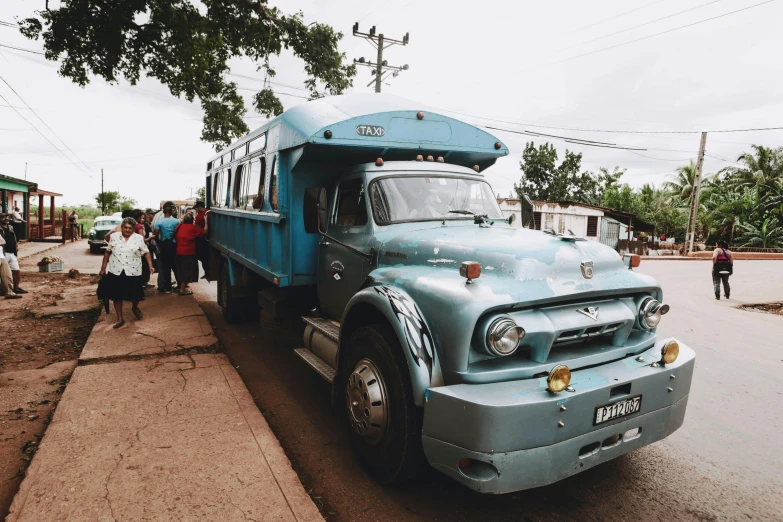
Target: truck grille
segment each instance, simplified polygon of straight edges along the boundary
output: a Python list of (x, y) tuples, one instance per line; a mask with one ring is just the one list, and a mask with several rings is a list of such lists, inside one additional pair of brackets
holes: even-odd
[(623, 321), (606, 325), (566, 331), (559, 334), (559, 336), (555, 339), (554, 344), (555, 345), (573, 342), (597, 337), (603, 335), (613, 333), (624, 326)]

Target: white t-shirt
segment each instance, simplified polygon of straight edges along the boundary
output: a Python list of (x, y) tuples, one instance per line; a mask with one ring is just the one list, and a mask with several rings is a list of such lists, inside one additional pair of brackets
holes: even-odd
[(126, 276), (137, 276), (142, 275), (142, 256), (150, 251), (149, 250), (142, 235), (134, 233), (126, 242), (121, 232), (111, 234), (106, 251), (111, 253), (108, 264), (108, 272), (119, 276), (124, 269)]

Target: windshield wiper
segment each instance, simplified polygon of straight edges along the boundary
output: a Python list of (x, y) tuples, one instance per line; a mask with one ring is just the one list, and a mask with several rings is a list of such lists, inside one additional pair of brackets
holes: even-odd
[(460, 209), (462, 210), (450, 210), (446, 212), (449, 213), (453, 213), (465, 215), (477, 215), (473, 212), (468, 210)]

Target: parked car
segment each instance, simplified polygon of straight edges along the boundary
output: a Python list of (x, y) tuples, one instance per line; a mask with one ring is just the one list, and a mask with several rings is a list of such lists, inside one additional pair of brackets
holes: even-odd
[[(695, 362), (695, 352), (673, 337), (658, 338), (657, 326), (669, 309), (660, 286), (652, 277), (632, 271), (640, 257), (622, 256), (606, 245), (568, 234), (512, 227), (513, 217), (505, 219), (483, 172), (509, 151), (502, 142), (484, 130), (395, 97), (376, 94), (323, 98), (293, 107), (209, 159), (205, 167), (209, 208), (210, 275), (218, 281), (218, 300), (227, 321), (256, 317), (259, 310), (281, 320), (300, 314), (305, 324), (303, 346), (294, 353), (330, 384), (333, 403), (338, 406), (355, 451), (367, 470), (382, 483), (400, 482), (414, 475), (423, 461), (477, 492), (502, 493), (547, 485), (669, 436), (683, 424)], [(523, 227), (533, 220), (533, 203), (525, 196), (521, 216)]]
[(113, 216), (100, 216), (95, 218), (93, 225), (88, 234), (88, 243), (91, 253), (95, 254), (100, 253), (104, 250), (107, 245), (105, 238), (106, 234), (121, 224), (121, 218)]

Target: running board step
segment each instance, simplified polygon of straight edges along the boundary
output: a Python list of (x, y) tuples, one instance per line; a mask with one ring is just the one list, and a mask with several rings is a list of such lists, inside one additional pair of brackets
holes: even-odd
[(305, 323), (309, 324), (335, 342), (339, 342), (339, 332), (340, 328), (339, 324), (323, 318), (304, 316), (306, 317), (302, 317)]
[(293, 351), (307, 364), (329, 383), (332, 384), (336, 375), (336, 371), (309, 350), (305, 348), (298, 348)]

